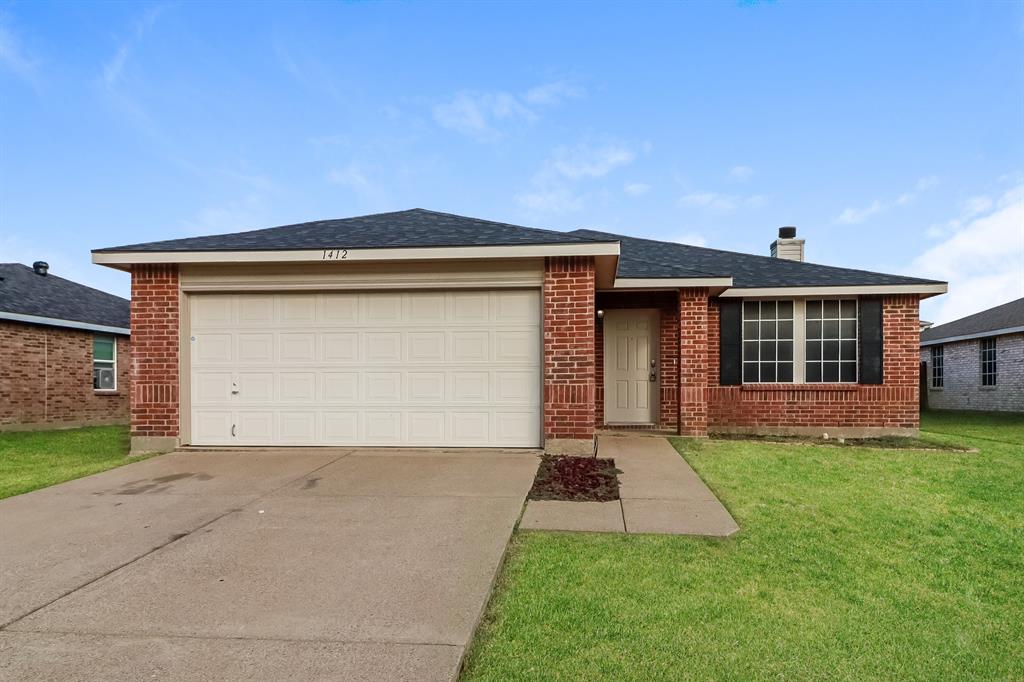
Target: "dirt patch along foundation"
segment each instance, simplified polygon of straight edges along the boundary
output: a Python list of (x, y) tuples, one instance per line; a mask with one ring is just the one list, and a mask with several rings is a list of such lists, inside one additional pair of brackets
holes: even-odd
[(536, 500), (588, 501), (601, 502), (619, 500), (618, 474), (622, 473), (615, 467), (614, 460), (605, 458), (556, 456), (544, 456), (527, 499)]

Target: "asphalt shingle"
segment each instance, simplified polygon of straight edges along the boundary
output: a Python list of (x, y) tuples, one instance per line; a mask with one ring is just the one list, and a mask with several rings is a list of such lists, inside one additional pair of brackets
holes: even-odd
[(976, 335), (1003, 329), (1024, 327), (1024, 297), (1016, 300), (985, 310), (963, 318), (929, 328), (921, 333), (921, 342), (931, 342), (953, 337)]
[(51, 274), (44, 276), (35, 273), (31, 267), (18, 263), (0, 264), (0, 312), (5, 312), (122, 328), (128, 328), (130, 323), (130, 304), (128, 300)]

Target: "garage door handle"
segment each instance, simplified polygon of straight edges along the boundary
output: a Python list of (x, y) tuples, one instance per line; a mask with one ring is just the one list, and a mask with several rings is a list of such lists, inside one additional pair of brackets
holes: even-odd
[(233, 424), (231, 428), (231, 436), (234, 437), (236, 436), (236, 425)]

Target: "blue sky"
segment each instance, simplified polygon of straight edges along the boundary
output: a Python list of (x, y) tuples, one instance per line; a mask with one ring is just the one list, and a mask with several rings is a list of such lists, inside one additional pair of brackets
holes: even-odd
[(553, 229), (588, 227), (764, 254), (779, 225), (797, 225), (811, 261), (950, 280), (951, 294), (925, 303), (923, 316), (940, 322), (1024, 295), (1024, 3), (999, 3), (427, 4), (57, 3), (0, 3), (0, 261), (48, 259), (54, 273), (127, 295), (128, 276), (89, 263), (90, 248), (418, 207)]

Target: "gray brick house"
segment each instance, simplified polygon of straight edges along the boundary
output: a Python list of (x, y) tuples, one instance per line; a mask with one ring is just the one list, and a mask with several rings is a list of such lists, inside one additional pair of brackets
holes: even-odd
[(1024, 297), (948, 323), (924, 330), (921, 334), (921, 360), (926, 366), (927, 407), (936, 409), (977, 410), (1024, 412)]

